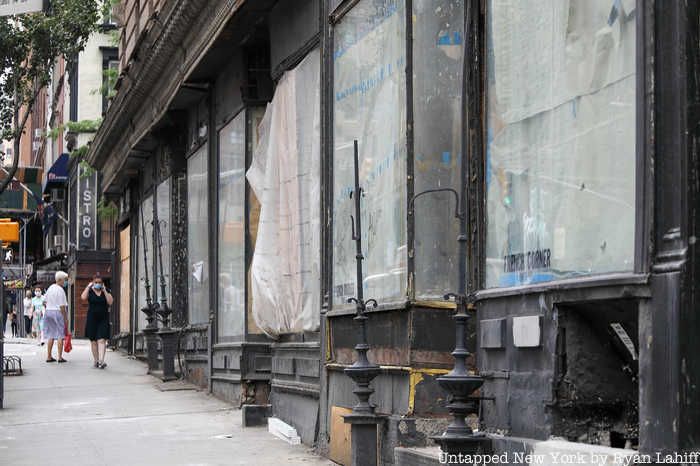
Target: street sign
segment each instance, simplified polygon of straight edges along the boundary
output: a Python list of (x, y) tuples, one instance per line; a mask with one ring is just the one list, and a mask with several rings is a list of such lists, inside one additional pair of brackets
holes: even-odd
[(48, 6), (48, 0), (0, 0), (0, 16), (6, 16), (15, 15), (45, 11)]

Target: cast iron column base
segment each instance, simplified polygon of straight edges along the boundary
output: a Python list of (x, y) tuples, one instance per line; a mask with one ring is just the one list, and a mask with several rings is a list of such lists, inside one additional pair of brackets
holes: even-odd
[(440, 447), (443, 453), (441, 456), (441, 461), (446, 460), (445, 464), (452, 466), (470, 464), (464, 460), (465, 456), (480, 454), (485, 454), (489, 441), (488, 437), (483, 433), (479, 432), (467, 436), (444, 433), (439, 436), (431, 437)]
[[(369, 401), (374, 390), (369, 386), (372, 380), (381, 373), (381, 369), (378, 365), (370, 364), (367, 359), (367, 344), (359, 344), (355, 347), (358, 352), (358, 359), (352, 366), (345, 368), (344, 373), (356, 383), (353, 393), (358, 397), (358, 402), (353, 408), (353, 412), (343, 417), (345, 423), (351, 424), (351, 430), (352, 466), (367, 466), (379, 464), (378, 438), (377, 425), (383, 422), (384, 416), (375, 414), (375, 406)], [(367, 319), (363, 315), (357, 319)]]
[(478, 412), (479, 398), (470, 396), (483, 385), (484, 379), (477, 375), (463, 374), (461, 370), (456, 373), (453, 371), (437, 379), (440, 386), (451, 395), (447, 407), (453, 418), (451, 423), (443, 434), (431, 438), (439, 444), (443, 452), (447, 454), (446, 460), (448, 465), (466, 464), (463, 458), (466, 455), (472, 455), (485, 452), (489, 441), (483, 432), (474, 432), (467, 422), (466, 418), (469, 414)]
[(175, 357), (178, 331), (170, 328), (161, 328), (157, 333), (161, 340), (163, 364), (162, 380), (166, 382), (178, 379), (175, 373), (174, 359)]
[(159, 369), (158, 359), (157, 338), (156, 334), (158, 329), (154, 327), (145, 327), (143, 331), (146, 343), (146, 355), (148, 371), (149, 375)]
[(384, 416), (373, 414), (359, 414), (354, 413), (343, 416), (345, 423), (351, 424), (351, 448), (352, 453), (351, 466), (373, 466), (379, 464), (379, 456), (378, 425), (384, 422)]

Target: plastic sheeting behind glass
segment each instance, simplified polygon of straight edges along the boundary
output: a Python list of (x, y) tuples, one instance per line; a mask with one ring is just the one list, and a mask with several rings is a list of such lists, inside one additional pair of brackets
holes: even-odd
[(490, 0), (487, 12), (488, 123), (487, 170), (488, 215), (486, 283), (488, 287), (511, 286), (590, 274), (633, 270), (635, 207), (635, 2), (631, 0)]
[(194, 324), (208, 322), (209, 304), (208, 236), (209, 232), (207, 180), (207, 158), (208, 148), (205, 144), (193, 155), (187, 161), (188, 224), (187, 231), (188, 263), (188, 293), (189, 323)]
[[(146, 327), (146, 315), (140, 310), (147, 305), (146, 286), (146, 271), (145, 266), (148, 266), (148, 280), (150, 287), (150, 296), (153, 300), (153, 288), (154, 284), (153, 271), (154, 258), (153, 237), (153, 196), (149, 195), (142, 203), (139, 210), (139, 222), (136, 233), (138, 237), (138, 248), (137, 252), (138, 262), (138, 306), (136, 310), (137, 316), (138, 329), (141, 330)], [(144, 256), (144, 241), (146, 248), (147, 256)]]
[(363, 189), (362, 212), (364, 267), (364, 296), (386, 302), (406, 299), (406, 271), (406, 83), (405, 79), (406, 49), (405, 6), (402, 0), (360, 0), (334, 29), (334, 82), (333, 223), (333, 302), (336, 307), (346, 306), (347, 299), (356, 295), (355, 245), (352, 240), (350, 216), (354, 214), (354, 203), (350, 196), (354, 186), (353, 140), (359, 140), (360, 183)]
[(170, 238), (171, 232), (171, 179), (167, 178), (157, 186), (157, 213), (160, 230), (160, 253), (162, 256), (162, 268), (158, 256), (158, 249), (153, 250), (157, 261), (158, 273), (157, 280), (154, 284), (157, 288), (157, 296), (160, 303), (161, 297), (161, 285), (160, 278), (162, 273), (165, 283), (165, 290), (168, 305), (172, 306), (170, 287), (171, 263), (171, 242)]
[(247, 176), (250, 186), (260, 203), (260, 217), (251, 268), (252, 312), (256, 325), (267, 334), (274, 337), (281, 334), (318, 330), (320, 306), (320, 141), (320, 59), (318, 50), (314, 50), (294, 69), (285, 73), (277, 86), (272, 102), (268, 105), (259, 129), (259, 140)]
[(218, 337), (243, 335), (245, 320), (245, 159), (246, 110), (240, 113), (219, 132), (219, 218), (218, 299)]
[[(413, 0), (414, 15), (413, 34), (414, 149), (415, 192), (436, 188), (453, 188), (459, 192), (462, 142), (462, 81), (464, 6), (462, 0)], [(455, 199), (450, 193), (422, 195), (415, 203), (415, 285), (417, 298), (441, 298), (446, 292), (457, 290), (458, 266), (457, 238), (459, 230), (459, 221), (454, 217)]]

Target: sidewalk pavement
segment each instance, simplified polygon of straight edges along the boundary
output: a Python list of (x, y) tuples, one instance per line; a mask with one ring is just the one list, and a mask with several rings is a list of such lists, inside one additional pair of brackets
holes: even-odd
[(107, 351), (107, 369), (94, 369), (88, 342), (74, 340), (73, 351), (64, 357), (70, 361), (64, 364), (46, 363), (46, 347), (39, 347), (33, 340), (5, 339), (5, 355), (18, 355), (22, 357), (24, 376), (5, 376), (5, 409), (0, 410), (0, 464), (9, 466), (30, 465), (46, 466), (63, 465), (77, 466), (152, 465), (328, 465), (335, 464), (312, 453), (307, 446), (300, 445), (292, 446), (268, 433), (266, 428), (241, 428), (241, 412), (230, 405), (180, 382), (161, 383), (158, 379), (145, 375), (145, 365), (113, 351)]

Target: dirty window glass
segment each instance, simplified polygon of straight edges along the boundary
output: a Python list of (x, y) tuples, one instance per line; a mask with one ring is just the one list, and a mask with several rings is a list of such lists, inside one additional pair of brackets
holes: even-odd
[(487, 6), (487, 162), (486, 175), (488, 224), (486, 286), (505, 287), (599, 273), (632, 270), (635, 224), (635, 2), (631, 0), (612, 1), (608, 0), (490, 0)]
[[(452, 188), (459, 191), (462, 140), (461, 134), (462, 76), (464, 10), (463, 0), (413, 0), (414, 17), (421, 18), (413, 24), (414, 155), (415, 192), (436, 188)], [(415, 285), (417, 298), (441, 298), (446, 292), (457, 290), (458, 261), (457, 240), (460, 222), (454, 217), (455, 197), (448, 193), (423, 195), (415, 202)]]
[(209, 306), (208, 235), (209, 228), (208, 215), (207, 171), (207, 145), (203, 145), (187, 162), (187, 170), (188, 226), (187, 230), (188, 264), (188, 301), (190, 324), (203, 323), (208, 322)]
[(160, 276), (162, 273), (165, 282), (166, 296), (169, 306), (172, 306), (170, 290), (170, 282), (171, 268), (170, 264), (171, 250), (170, 246), (171, 218), (170, 214), (171, 210), (171, 199), (170, 192), (171, 180), (168, 178), (157, 186), (157, 212), (160, 229), (160, 237), (156, 246), (160, 243), (160, 247), (162, 258), (162, 268), (158, 255), (158, 247), (153, 251), (156, 255), (158, 271), (157, 292), (160, 301), (161, 292), (160, 283)]
[(242, 111), (220, 131), (219, 136), (219, 241), (218, 288), (219, 306), (218, 337), (244, 335), (245, 278), (245, 111)]
[(362, 214), (364, 261), (364, 292), (366, 297), (386, 302), (405, 298), (406, 282), (406, 199), (405, 6), (402, 0), (361, 0), (342, 19), (335, 29), (333, 58), (334, 74), (333, 104), (334, 108), (333, 197), (333, 300), (335, 305), (344, 305), (348, 297), (356, 295), (355, 258), (355, 245), (352, 240), (350, 215), (354, 215), (354, 204), (350, 194), (354, 187), (353, 139), (359, 141), (360, 183), (363, 189)]

